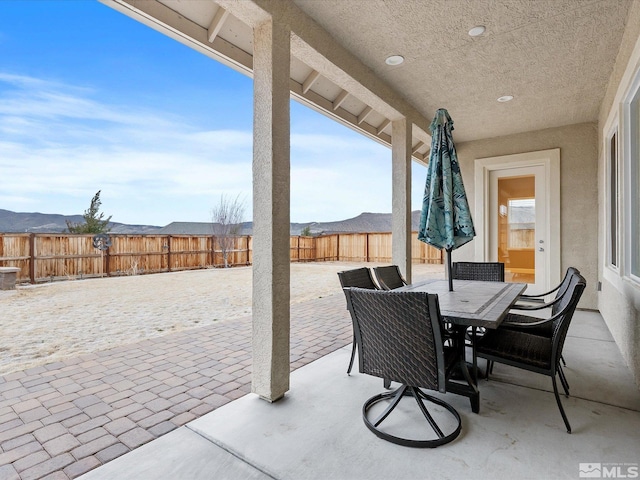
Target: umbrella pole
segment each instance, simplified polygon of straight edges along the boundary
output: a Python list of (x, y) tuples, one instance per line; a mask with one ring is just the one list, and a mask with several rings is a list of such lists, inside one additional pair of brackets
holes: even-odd
[(447, 263), (448, 280), (449, 284), (449, 291), (452, 292), (453, 290), (452, 266), (452, 260), (451, 255), (452, 249), (446, 249)]

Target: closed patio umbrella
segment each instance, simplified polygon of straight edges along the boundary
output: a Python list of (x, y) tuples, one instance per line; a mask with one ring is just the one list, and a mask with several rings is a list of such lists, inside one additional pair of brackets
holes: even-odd
[(449, 283), (449, 291), (453, 291), (451, 251), (474, 239), (475, 232), (463, 183), (452, 135), (453, 122), (446, 109), (438, 109), (430, 126), (432, 140), (419, 230), (418, 239), (439, 249), (445, 249), (447, 253), (447, 264)]

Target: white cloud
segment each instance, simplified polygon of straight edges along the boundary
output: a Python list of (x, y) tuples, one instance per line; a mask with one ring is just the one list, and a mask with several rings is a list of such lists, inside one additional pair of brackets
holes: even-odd
[[(117, 222), (164, 225), (172, 221), (209, 221), (210, 211), (222, 193), (235, 196), (240, 193), (247, 201), (247, 219), (251, 217), (252, 151), (252, 133), (249, 126), (244, 130), (213, 130), (201, 125), (191, 125), (186, 112), (184, 118), (158, 110), (111, 104), (99, 100), (100, 93), (94, 90), (30, 77), (0, 73), (0, 209), (70, 214), (82, 213), (97, 190), (102, 190), (103, 211)], [(298, 133), (294, 125), (291, 137), (291, 221), (322, 221), (339, 220), (367, 211), (389, 212), (391, 208), (391, 154), (389, 149), (346, 129), (343, 133)]]
[[(208, 220), (210, 207), (221, 192), (251, 190), (252, 133), (242, 131), (208, 131), (195, 128), (185, 119), (178, 119), (160, 112), (152, 112), (125, 106), (103, 104), (91, 97), (93, 91), (27, 77), (0, 74), (0, 130), (3, 140), (0, 144), (0, 191), (4, 192), (2, 208), (14, 210), (33, 209), (54, 213), (82, 213), (95, 191), (102, 189), (103, 210), (120, 222), (165, 224), (173, 220)], [(179, 215), (175, 208), (178, 204), (185, 204), (184, 216), (169, 217), (163, 212), (172, 211)], [(75, 205), (72, 211), (62, 210), (63, 206)], [(157, 206), (171, 202), (172, 209)], [(151, 203), (147, 210), (141, 207)]]

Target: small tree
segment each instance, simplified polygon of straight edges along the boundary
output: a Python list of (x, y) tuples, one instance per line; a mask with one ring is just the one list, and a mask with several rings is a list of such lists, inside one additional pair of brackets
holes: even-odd
[(240, 199), (240, 194), (233, 199), (221, 194), (220, 201), (212, 210), (213, 233), (216, 238), (222, 254), (225, 268), (229, 268), (228, 258), (230, 253), (233, 249), (235, 243), (235, 239), (239, 234), (244, 215), (245, 207), (244, 201)]
[(90, 208), (83, 213), (84, 223), (75, 224), (67, 220), (66, 222), (69, 233), (87, 234), (107, 233), (110, 229), (109, 225), (112, 215), (105, 219), (104, 218), (104, 213), (99, 212), (101, 204), (100, 195), (101, 191), (99, 190), (92, 198)]
[(312, 236), (312, 234), (310, 226), (306, 225), (301, 231), (301, 236)]

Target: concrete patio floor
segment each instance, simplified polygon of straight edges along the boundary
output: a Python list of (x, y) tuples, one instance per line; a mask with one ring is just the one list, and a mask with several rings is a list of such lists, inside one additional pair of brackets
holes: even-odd
[(366, 399), (382, 390), (381, 380), (359, 374), (345, 375), (351, 347), (346, 346), (293, 372), (291, 390), (282, 401), (271, 404), (248, 394), (82, 476), (83, 480), (118, 479), (291, 479), (346, 479), (407, 478), (496, 479), (579, 478), (580, 464), (588, 463), (601, 473), (614, 472), (618, 478), (637, 470), (640, 459), (640, 393), (600, 315), (595, 312), (579, 311), (574, 318), (564, 350), (568, 366), (564, 369), (573, 395), (562, 400), (573, 428), (573, 434), (567, 435), (554, 399), (549, 378), (497, 364), (490, 381), (480, 381), (481, 405), (480, 414), (472, 414), (467, 399), (450, 394), (444, 396), (462, 415), (462, 434), (453, 443), (431, 450), (402, 447), (380, 440), (367, 430), (361, 419), (361, 408)]

